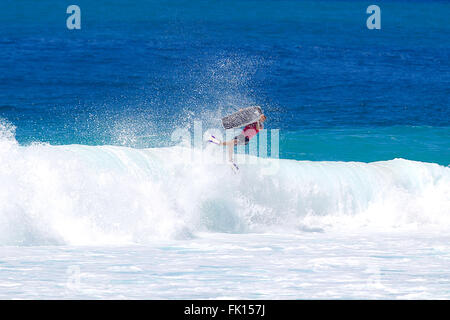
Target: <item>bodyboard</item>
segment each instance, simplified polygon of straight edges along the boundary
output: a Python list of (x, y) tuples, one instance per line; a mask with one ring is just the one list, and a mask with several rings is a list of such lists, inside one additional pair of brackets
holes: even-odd
[(260, 116), (261, 116), (262, 112), (261, 108), (258, 106), (251, 106), (253, 107), (248, 107), (234, 113), (223, 118), (222, 119), (222, 124), (225, 129), (229, 129), (241, 127), (258, 121)]

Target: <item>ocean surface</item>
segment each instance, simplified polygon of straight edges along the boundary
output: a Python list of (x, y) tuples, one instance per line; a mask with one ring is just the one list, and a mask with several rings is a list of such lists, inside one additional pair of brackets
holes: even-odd
[[(0, 299), (420, 299), (450, 299), (450, 25), (450, 2), (437, 0), (325, 1), (96, 1), (76, 0), (81, 10), (81, 29), (69, 30), (66, 25), (68, 2), (4, 0), (0, 4)], [(249, 105), (260, 105), (267, 117), (265, 128), (246, 150), (236, 149), (240, 172), (234, 175), (225, 160), (225, 150), (202, 141), (209, 131), (225, 138), (220, 118)], [(369, 30), (366, 25), (368, 5), (381, 7), (381, 30)]]

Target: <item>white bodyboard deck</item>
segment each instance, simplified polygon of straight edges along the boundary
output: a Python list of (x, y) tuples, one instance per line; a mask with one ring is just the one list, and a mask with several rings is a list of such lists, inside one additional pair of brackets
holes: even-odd
[(261, 107), (257, 106), (251, 106), (253, 107), (248, 107), (234, 113), (223, 118), (222, 119), (222, 124), (225, 129), (229, 129), (241, 127), (258, 121), (262, 113)]

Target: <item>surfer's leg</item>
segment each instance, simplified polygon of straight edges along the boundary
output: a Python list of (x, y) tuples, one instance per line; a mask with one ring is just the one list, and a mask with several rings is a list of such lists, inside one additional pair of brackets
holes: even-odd
[(249, 141), (249, 138), (243, 134), (241, 132), (241, 134), (235, 137), (234, 138), (234, 139), (227, 142), (224, 142), (223, 145), (227, 145), (228, 149), (229, 159), (229, 161), (233, 162), (233, 158), (234, 146), (239, 144), (240, 145), (247, 145)]
[(233, 161), (234, 144), (235, 146), (237, 142), (236, 139), (234, 139), (229, 141), (223, 142), (222, 141), (222, 145), (227, 146), (228, 150), (228, 153), (229, 161)]
[(233, 162), (234, 146), (236, 144), (234, 140), (228, 145), (228, 151), (229, 161)]

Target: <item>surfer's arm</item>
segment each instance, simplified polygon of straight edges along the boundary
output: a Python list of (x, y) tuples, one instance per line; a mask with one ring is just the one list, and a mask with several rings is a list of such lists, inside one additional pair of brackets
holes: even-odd
[(263, 129), (263, 125), (264, 124), (260, 123), (260, 121), (257, 121), (256, 123), (256, 127), (258, 131)]

